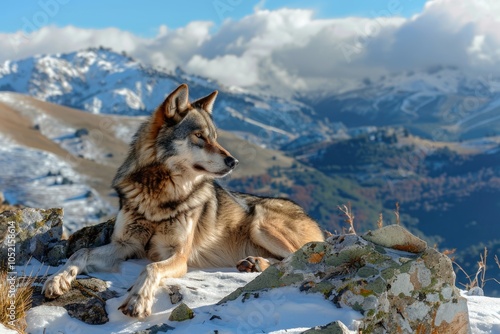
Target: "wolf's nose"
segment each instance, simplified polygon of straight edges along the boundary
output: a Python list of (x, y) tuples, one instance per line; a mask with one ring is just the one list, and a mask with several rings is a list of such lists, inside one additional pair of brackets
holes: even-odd
[(225, 164), (229, 167), (232, 168), (234, 168), (237, 164), (238, 166), (239, 161), (236, 159), (230, 156), (229, 156), (224, 159)]

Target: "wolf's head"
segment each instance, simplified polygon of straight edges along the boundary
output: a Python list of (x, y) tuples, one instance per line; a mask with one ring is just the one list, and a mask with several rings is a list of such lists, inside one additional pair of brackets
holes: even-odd
[(223, 177), (232, 171), (239, 162), (232, 155), (217, 142), (217, 132), (212, 119), (212, 113), (213, 105), (217, 95), (217, 90), (207, 96), (190, 103), (188, 97), (188, 88), (187, 84), (182, 84), (170, 94), (154, 113), (150, 121), (150, 135), (154, 137), (154, 141), (156, 156), (156, 161), (166, 164), (169, 170), (176, 172), (188, 173), (192, 172), (198, 175), (204, 175), (214, 177)]

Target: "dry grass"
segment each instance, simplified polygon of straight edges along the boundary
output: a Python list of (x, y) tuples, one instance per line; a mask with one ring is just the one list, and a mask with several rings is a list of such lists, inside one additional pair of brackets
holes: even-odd
[[(500, 284), (500, 281), (494, 278), (486, 278), (487, 261), (488, 251), (485, 246), (483, 254), (479, 255), (480, 259), (477, 263), (478, 265), (478, 269), (474, 275), (470, 275), (452, 258), (453, 264), (457, 265), (457, 269), (463, 273), (466, 277), (469, 283), (460, 283), (467, 291), (475, 287), (479, 287), (483, 289), (487, 281), (493, 281)], [(495, 254), (495, 261), (500, 269), (500, 262)]]
[(400, 211), (399, 213), (400, 207), (399, 202), (396, 202), (395, 207), (394, 213), (396, 218), (396, 221), (397, 225), (400, 225)]
[(337, 207), (342, 213), (345, 218), (345, 222), (349, 224), (349, 226), (348, 233), (352, 234), (356, 234), (354, 227), (354, 218), (355, 218), (351, 208), (351, 204), (349, 201), (347, 205), (344, 204)]
[(26, 317), (26, 312), (31, 308), (34, 278), (30, 276), (26, 277), (14, 278), (13, 280), (9, 280), (9, 273), (3, 268), (0, 272), (0, 307), (2, 311), (0, 314), (0, 321), (5, 327), (16, 330), (20, 333), (25, 333), (27, 325), (25, 317)]
[(383, 214), (381, 213), (380, 212), (379, 217), (377, 221), (377, 226), (379, 229), (383, 227)]

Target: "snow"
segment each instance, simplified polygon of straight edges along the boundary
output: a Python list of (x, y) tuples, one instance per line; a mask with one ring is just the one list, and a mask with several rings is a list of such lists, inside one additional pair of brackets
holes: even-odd
[(14, 330), (7, 328), (2, 324), (0, 322), (0, 333), (3, 334), (18, 334), (18, 332)]
[[(163, 284), (176, 284), (182, 287), (180, 291), (184, 298), (183, 302), (193, 309), (195, 316), (191, 321), (179, 322), (168, 321), (169, 314), (178, 305), (172, 305), (166, 289), (161, 287), (156, 295), (151, 316), (141, 321), (125, 316), (117, 309), (126, 297), (126, 290), (135, 280), (148, 261), (144, 260), (131, 260), (124, 262), (119, 273), (92, 273), (92, 276), (108, 281), (109, 287), (122, 295), (107, 301), (106, 308), (110, 321), (102, 325), (89, 325), (70, 317), (63, 307), (39, 306), (29, 310), (27, 317), (28, 326), (27, 331), (31, 333), (90, 333), (96, 334), (113, 333), (131, 333), (157, 324), (166, 323), (176, 328), (175, 333), (212, 333), (217, 330), (221, 333), (253, 333), (257, 332), (278, 333), (299, 333), (313, 326), (326, 324), (334, 320), (340, 320), (354, 331), (361, 314), (351, 309), (338, 309), (320, 294), (309, 294), (301, 293), (292, 288), (282, 288), (259, 294), (258, 298), (252, 297), (244, 301), (240, 298), (222, 305), (216, 305), (223, 297), (257, 277), (257, 273), (240, 273), (232, 268), (205, 270), (193, 270), (181, 278), (163, 280)], [(32, 260), (28, 266), (16, 268), (19, 273), (54, 273), (56, 268), (42, 266), (37, 260)], [(209, 320), (214, 316), (220, 317)]]
[(485, 296), (469, 296), (464, 293), (461, 294), (468, 299), (469, 316), (471, 324), (472, 334), (484, 334), (488, 333), (495, 334), (500, 334), (500, 298), (493, 298)]
[[(175, 333), (239, 333), (300, 333), (305, 330), (318, 325), (324, 325), (336, 320), (342, 321), (353, 333), (357, 333), (357, 327), (362, 317), (360, 313), (348, 308), (339, 309), (320, 294), (308, 294), (299, 292), (293, 288), (287, 287), (259, 293), (258, 298), (252, 296), (244, 301), (242, 297), (222, 305), (216, 305), (223, 297), (257, 277), (258, 273), (240, 273), (231, 268), (204, 270), (191, 270), (182, 278), (164, 279), (156, 295), (151, 316), (143, 320), (138, 320), (125, 316), (117, 309), (126, 297), (126, 289), (131, 285), (148, 262), (147, 260), (130, 260), (123, 263), (119, 273), (94, 273), (90, 275), (107, 281), (109, 288), (118, 292), (120, 296), (107, 301), (106, 308), (110, 321), (102, 325), (89, 325), (70, 317), (64, 307), (38, 306), (27, 312), (28, 333), (91, 333), (95, 334), (122, 333), (130, 333), (148, 328), (154, 325), (165, 323), (175, 328)], [(500, 298), (469, 296), (462, 290), (462, 296), (467, 297), (472, 334), (500, 334)], [(171, 304), (165, 285), (179, 285), (183, 300), (195, 313), (194, 319), (183, 322), (173, 322), (168, 320), (169, 314), (177, 305)], [(33, 259), (29, 265), (16, 268), (19, 273), (51, 274), (58, 269), (45, 266)], [(83, 275), (78, 278), (88, 277)]]

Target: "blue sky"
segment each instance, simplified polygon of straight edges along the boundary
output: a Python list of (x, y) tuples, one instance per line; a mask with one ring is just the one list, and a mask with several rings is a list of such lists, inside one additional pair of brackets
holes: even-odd
[[(260, 2), (256, 0), (202, 0), (180, 1), (151, 0), (147, 1), (115, 0), (88, 0), (84, 1), (70, 0), (40, 0), (38, 1), (10, 1), (3, 5), (0, 14), (0, 32), (12, 33), (26, 28), (27, 22), (33, 23), (37, 27), (51, 24), (61, 27), (71, 25), (82, 28), (102, 28), (113, 27), (132, 32), (140, 36), (148, 37), (156, 35), (159, 25), (165, 25), (170, 28), (182, 27), (192, 21), (211, 21), (215, 23), (215, 29), (226, 18), (237, 20), (244, 16), (252, 14), (254, 7)], [(316, 18), (329, 18), (355, 16), (372, 17), (386, 13), (399, 14), (405, 18), (421, 12), (426, 1), (422, 0), (317, 0), (302, 1), (292, 0), (270, 0), (262, 3), (261, 7), (267, 9), (276, 9), (284, 7), (295, 8), (309, 8), (314, 10)]]

